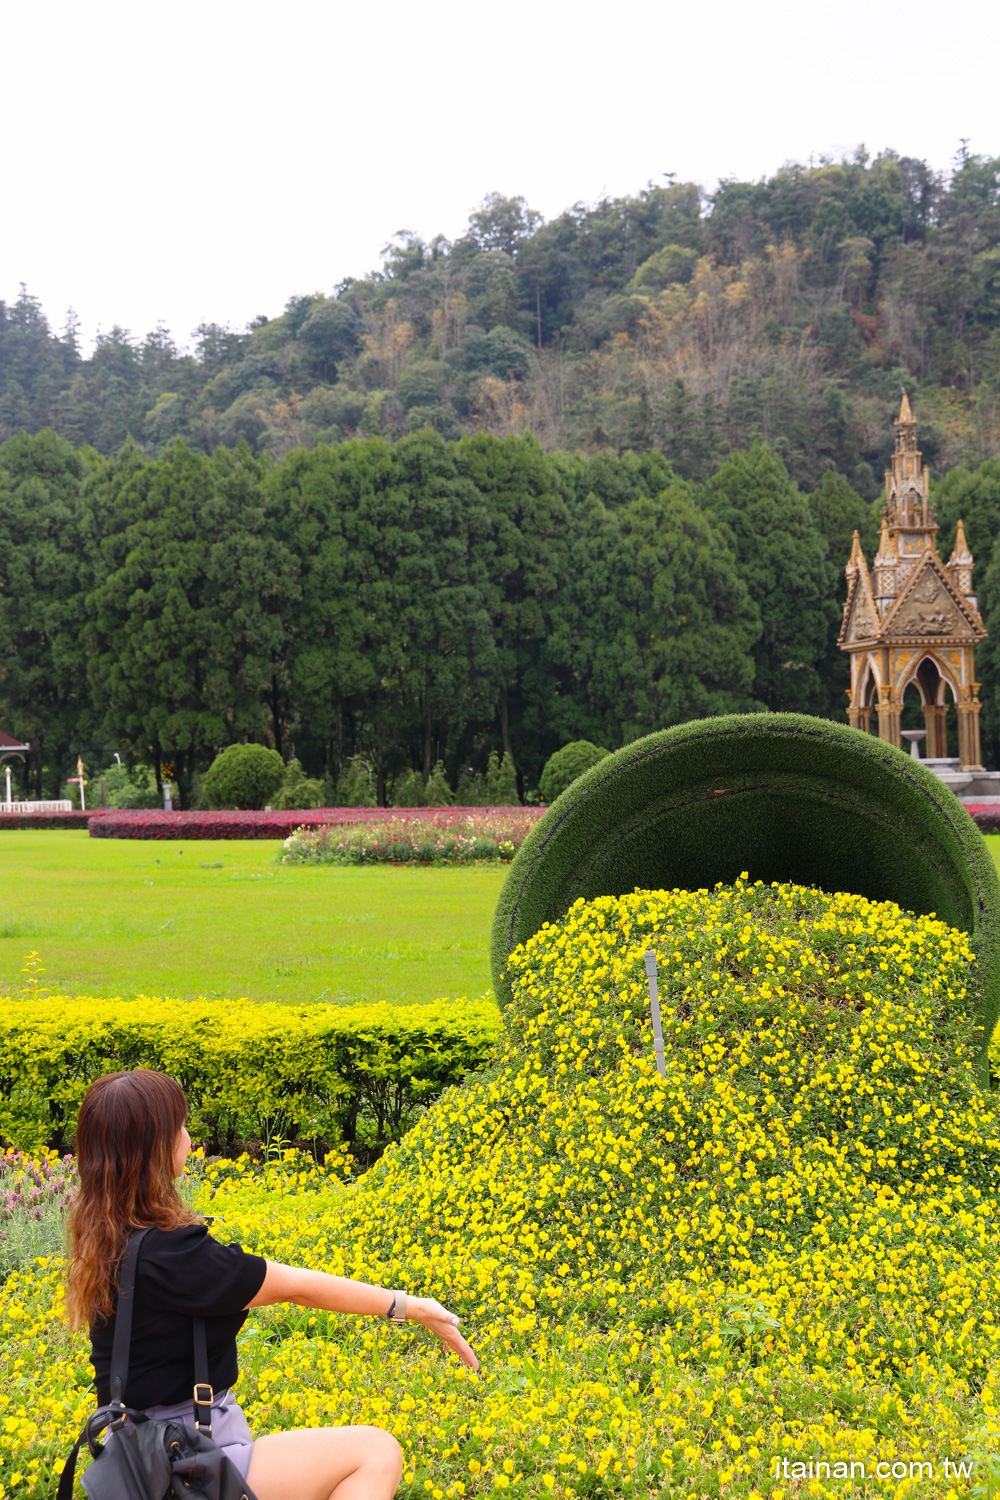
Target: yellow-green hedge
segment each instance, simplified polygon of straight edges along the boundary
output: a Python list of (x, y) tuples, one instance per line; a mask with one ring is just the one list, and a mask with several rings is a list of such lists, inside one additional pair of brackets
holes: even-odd
[(162, 1070), (176, 1078), (188, 1095), (193, 1140), (215, 1151), (227, 1150), (237, 1141), (282, 1139), (377, 1146), (401, 1134), (416, 1107), (488, 1063), (503, 1024), (491, 1001), (444, 1000), (425, 1005), (287, 1006), (239, 1001), (182, 1002), (144, 997), (132, 1002), (85, 997), (0, 1000), (0, 1140), (24, 1148), (66, 1149), (71, 1142), (77, 1108), (90, 1081), (106, 1072), (141, 1066)]

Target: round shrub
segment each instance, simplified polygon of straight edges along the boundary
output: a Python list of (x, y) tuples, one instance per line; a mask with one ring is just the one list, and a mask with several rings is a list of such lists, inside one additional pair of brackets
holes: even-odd
[(579, 740), (567, 744), (550, 756), (543, 769), (539, 784), (539, 789), (546, 803), (551, 804), (582, 774), (608, 755), (608, 751), (586, 740)]
[(992, 859), (972, 820), (952, 793), (925, 766), (883, 742), (842, 725), (800, 715), (756, 714), (701, 720), (648, 736), (603, 759), (569, 787), (532, 830), (511, 866), (495, 914), (491, 958), (495, 992), (502, 1005), (510, 998), (507, 956), (548, 922), (559, 921), (576, 900), (643, 890), (700, 889), (734, 881), (745, 869), (753, 880), (786, 882), (894, 901), (905, 911), (930, 914), (967, 933), (977, 959), (971, 981), (986, 1037), (993, 1033), (1000, 996), (1000, 884)]
[(232, 745), (217, 756), (203, 779), (202, 800), (206, 808), (248, 810), (261, 809), (270, 802), (285, 778), (285, 765), (279, 753), (258, 743)]

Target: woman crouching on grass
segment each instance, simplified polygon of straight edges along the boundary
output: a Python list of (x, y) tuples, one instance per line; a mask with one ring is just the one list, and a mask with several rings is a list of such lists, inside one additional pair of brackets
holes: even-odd
[[(369, 1426), (299, 1429), (252, 1439), (244, 1415), (230, 1391), (238, 1376), (236, 1336), (250, 1308), (288, 1302), (315, 1309), (388, 1317), (396, 1294), (378, 1286), (274, 1262), (214, 1240), (206, 1225), (182, 1204), (176, 1187), (190, 1148), (185, 1095), (174, 1079), (155, 1071), (139, 1069), (102, 1076), (89, 1087), (79, 1111), (76, 1139), (79, 1189), (71, 1208), (67, 1309), (73, 1327), (89, 1327), (99, 1405), (108, 1405), (118, 1268), (131, 1231), (149, 1228), (138, 1250), (126, 1406), (146, 1411), (153, 1420), (171, 1418), (193, 1425), (193, 1317), (206, 1320), (210, 1383), (215, 1391), (212, 1412), (213, 1440), (222, 1448), (259, 1500), (389, 1500), (398, 1487), (402, 1471), (400, 1447), (391, 1433)], [(407, 1297), (405, 1315), (428, 1328), (474, 1370), (479, 1362), (458, 1331), (458, 1319), (432, 1298)]]

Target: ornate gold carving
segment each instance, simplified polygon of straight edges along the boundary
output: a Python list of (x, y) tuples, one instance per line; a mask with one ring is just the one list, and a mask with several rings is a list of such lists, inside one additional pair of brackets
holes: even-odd
[(887, 633), (892, 636), (907, 635), (927, 635), (934, 636), (964, 634), (968, 633), (968, 625), (947, 597), (937, 609), (921, 609), (915, 594), (904, 600), (903, 605), (890, 624)]
[(864, 589), (859, 588), (846, 635), (846, 641), (853, 641), (872, 638), (878, 634), (879, 624), (874, 608)]
[(922, 604), (929, 605), (935, 604), (943, 592), (942, 586), (932, 572), (928, 572), (918, 587), (914, 589), (913, 598)]

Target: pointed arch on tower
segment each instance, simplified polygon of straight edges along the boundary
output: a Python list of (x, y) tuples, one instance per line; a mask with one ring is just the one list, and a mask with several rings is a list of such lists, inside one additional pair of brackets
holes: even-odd
[[(944, 689), (950, 687), (953, 702), (958, 703), (964, 695), (953, 669), (933, 648), (925, 648), (914, 661), (901, 680), (898, 691), (901, 700), (908, 688), (914, 684), (917, 688), (924, 707), (946, 704)], [(933, 667), (938, 681), (934, 684), (926, 670), (927, 665)]]

